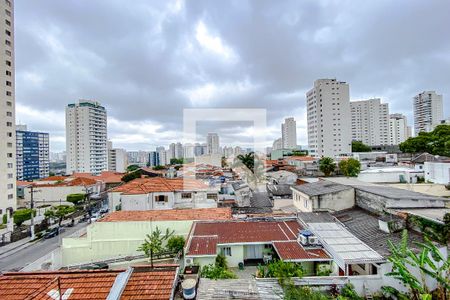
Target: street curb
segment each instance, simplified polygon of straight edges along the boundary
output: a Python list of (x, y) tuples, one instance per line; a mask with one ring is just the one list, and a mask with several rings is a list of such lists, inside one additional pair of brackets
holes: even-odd
[(17, 250), (21, 250), (27, 248), (32, 245), (41, 240), (42, 239), (36, 239), (32, 241), (28, 241), (28, 242), (17, 246), (1, 253), (0, 254), (0, 258), (4, 257), (7, 253), (8, 254), (13, 251)]

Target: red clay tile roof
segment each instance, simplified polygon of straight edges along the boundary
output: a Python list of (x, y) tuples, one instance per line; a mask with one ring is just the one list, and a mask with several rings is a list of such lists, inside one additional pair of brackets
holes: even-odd
[[(7, 273), (0, 276), (0, 299), (5, 300), (40, 299), (52, 299), (48, 293), (58, 291), (58, 280), (60, 285), (62, 294), (66, 293), (70, 293), (69, 300), (93, 299), (106, 299), (115, 280), (118, 274), (125, 270), (87, 271), (78, 271), (33, 272), (27, 273)], [(160, 267), (156, 266), (153, 270), (148, 267), (135, 267), (122, 294), (121, 299), (169, 299), (171, 295), (176, 273), (176, 267)]]
[(316, 158), (308, 156), (293, 156), (291, 157), (290, 157), (284, 159), (289, 160), (306, 161), (315, 161), (316, 159)]
[(67, 176), (52, 176), (45, 178), (39, 180), (42, 181), (60, 181), (64, 180), (68, 178)]
[(124, 173), (109, 171), (103, 171), (100, 175), (96, 176), (89, 173), (74, 173), (70, 176), (73, 177), (77, 178), (81, 177), (84, 178), (88, 178), (104, 182), (105, 183), (119, 183), (121, 182), (121, 178), (125, 175)]
[(172, 179), (163, 178), (159, 177), (154, 177), (152, 178), (138, 178), (131, 181), (125, 184), (113, 189), (112, 192), (120, 192), (124, 194), (146, 194), (154, 192), (169, 192), (187, 190), (205, 190), (209, 187), (198, 180), (178, 178)]
[(194, 229), (193, 236), (218, 236), (218, 243), (230, 243), (253, 242), (267, 242), (285, 240), (295, 240), (299, 231), (301, 228), (297, 221), (233, 221), (229, 222), (197, 222)]
[(26, 186), (32, 184), (32, 182), (26, 181), (21, 181), (17, 180), (16, 183), (17, 186)]
[(180, 209), (160, 210), (138, 211), (118, 211), (110, 213), (97, 222), (113, 222), (136, 221), (171, 221), (194, 220), (231, 220), (232, 218), (231, 208), (204, 208), (202, 209)]
[(193, 237), (191, 240), (190, 248), (189, 249), (189, 255), (216, 255), (217, 244), (218, 238), (217, 236), (210, 236), (202, 237), (198, 236), (200, 237)]
[(257, 242), (266, 243), (270, 243), (274, 241), (285, 241), (296, 240), (298, 233), (302, 228), (297, 221), (228, 221), (223, 222), (197, 222), (193, 224), (193, 229), (190, 235), (191, 238), (187, 255), (203, 255), (212, 251), (200, 247), (209, 245), (203, 240), (197, 239), (200, 237), (217, 237), (217, 244), (246, 243), (253, 243)]
[(280, 241), (278, 242), (274, 242), (273, 245), (281, 260), (306, 260), (331, 259), (329, 255), (322, 249), (305, 249), (296, 241), (288, 241), (284, 242)]

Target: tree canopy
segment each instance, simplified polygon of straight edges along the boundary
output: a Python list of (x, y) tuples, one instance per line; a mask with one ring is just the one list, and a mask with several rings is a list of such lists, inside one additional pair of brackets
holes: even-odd
[(34, 216), (36, 215), (36, 211), (35, 210), (27, 209), (18, 209), (20, 210), (16, 210), (13, 214), (13, 221), (16, 226), (19, 226), (24, 222), (31, 219), (31, 217), (32, 211)]
[(54, 206), (52, 207), (44, 213), (45, 217), (48, 218), (58, 220), (58, 224), (60, 227), (62, 220), (75, 211), (75, 207), (74, 206), (64, 205), (60, 205), (58, 206)]
[(334, 172), (336, 168), (336, 164), (334, 160), (330, 157), (325, 157), (319, 160), (319, 167), (320, 171), (324, 173), (325, 176), (329, 176), (332, 172)]
[(137, 178), (140, 178), (142, 176), (142, 172), (139, 170), (135, 170), (137, 171), (130, 172), (122, 176), (121, 180), (124, 182), (128, 182)]
[(139, 169), (140, 167), (137, 165), (133, 164), (128, 166), (127, 166), (126, 170), (128, 171), (126, 172), (132, 172)]
[(74, 194), (68, 194), (66, 198), (66, 201), (75, 204), (73, 205), (77, 205), (82, 202), (86, 198), (86, 194), (82, 193), (76, 193)]
[(346, 160), (341, 160), (339, 163), (339, 168), (342, 173), (346, 176), (349, 177), (357, 177), (360, 172), (361, 165), (359, 161), (353, 158), (350, 158)]
[(371, 148), (363, 143), (362, 141), (352, 141), (352, 152), (371, 152)]
[(429, 132), (420, 132), (418, 136), (407, 139), (404, 143), (400, 143), (399, 147), (402, 152), (409, 153), (421, 153), (426, 152), (435, 155), (446, 156), (450, 156), (450, 125), (438, 125), (433, 131)]

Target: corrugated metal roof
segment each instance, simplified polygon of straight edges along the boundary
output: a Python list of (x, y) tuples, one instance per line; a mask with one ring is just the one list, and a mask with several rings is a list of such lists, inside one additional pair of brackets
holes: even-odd
[(385, 261), (382, 256), (352, 234), (340, 224), (334, 223), (308, 223), (309, 228), (319, 239), (327, 251), (335, 258), (338, 263), (341, 262), (340, 266), (344, 268), (343, 263), (348, 264), (371, 262), (381, 262)]
[(296, 186), (293, 186), (292, 188), (305, 194), (309, 196), (314, 196), (338, 192), (351, 189), (353, 188), (348, 186), (332, 182), (326, 181), (320, 181), (318, 182), (308, 183)]

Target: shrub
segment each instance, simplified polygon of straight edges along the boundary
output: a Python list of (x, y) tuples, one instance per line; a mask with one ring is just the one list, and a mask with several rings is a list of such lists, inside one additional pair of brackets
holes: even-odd
[(71, 194), (67, 195), (66, 200), (66, 201), (75, 204), (73, 205), (77, 205), (85, 199), (86, 195), (87, 194), (81, 193), (74, 193), (76, 194)]
[(281, 279), (295, 277), (303, 277), (303, 270), (301, 265), (296, 263), (291, 262), (287, 262), (280, 260), (276, 260), (271, 262), (267, 265), (258, 267), (258, 275), (268, 278), (276, 278)]
[(173, 236), (169, 238), (167, 242), (167, 248), (172, 252), (177, 253), (183, 249), (185, 242), (185, 241), (184, 237), (180, 236)]
[(364, 298), (359, 296), (356, 292), (353, 285), (349, 283), (346, 283), (342, 288), (340, 292), (340, 296), (336, 299), (345, 300), (364, 300)]
[(201, 270), (201, 277), (206, 278), (217, 280), (218, 279), (234, 279), (238, 277), (230, 270), (211, 264), (209, 264), (204, 266)]
[(27, 209), (19, 209), (21, 210), (16, 210), (13, 214), (13, 220), (17, 227), (18, 226), (19, 226), (24, 222), (31, 219), (31, 213), (33, 212), (34, 217), (36, 215), (36, 211), (35, 210)]
[(121, 179), (124, 182), (128, 182), (133, 180), (142, 176), (142, 172), (140, 170), (136, 170), (138, 171), (131, 172), (124, 175)]
[(330, 297), (319, 291), (312, 290), (311, 288), (307, 287), (297, 287), (292, 284), (285, 286), (283, 290), (284, 292), (284, 299), (289, 300), (327, 300), (331, 299)]
[(227, 269), (228, 267), (227, 263), (226, 258), (223, 254), (220, 254), (216, 256), (215, 261), (215, 265), (218, 267), (222, 268)]

